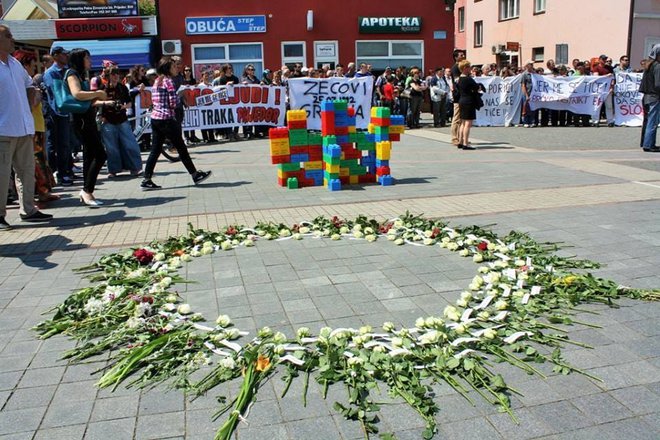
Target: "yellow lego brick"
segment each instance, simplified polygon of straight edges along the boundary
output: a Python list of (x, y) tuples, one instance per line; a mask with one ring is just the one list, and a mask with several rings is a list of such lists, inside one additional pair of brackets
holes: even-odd
[(354, 175), (350, 175), (352, 176), (349, 176), (349, 183), (352, 184), (358, 184), (359, 182), (359, 176)]
[(308, 161), (310, 162), (305, 162), (304, 165), (305, 170), (318, 170), (322, 169), (322, 161)]
[(403, 134), (405, 130), (405, 127), (403, 126), (397, 126), (391, 125), (389, 128), (389, 133), (392, 134)]
[(373, 134), (374, 132), (375, 134), (375, 125), (371, 123), (369, 123), (368, 126), (368, 132)]
[(373, 117), (378, 117), (377, 107), (372, 107), (371, 110), (370, 116)]
[(307, 119), (307, 114), (305, 110), (291, 110), (287, 111), (287, 120), (294, 121), (294, 120), (299, 121), (303, 121)]
[(347, 177), (350, 175), (350, 171), (349, 168), (341, 168), (340, 167), (339, 172), (340, 177)]
[(341, 171), (340, 166), (339, 164), (335, 165), (326, 164), (326, 166), (325, 170), (329, 173), (340, 173)]
[(376, 155), (377, 159), (384, 160), (388, 160), (390, 159), (391, 151), (391, 143), (388, 141), (384, 141), (382, 142), (377, 142), (376, 145)]
[(270, 149), (271, 156), (281, 156), (290, 154), (290, 150), (288, 145), (275, 145), (271, 144)]
[(279, 178), (283, 178), (285, 173), (286, 173), (286, 172), (279, 169), (277, 171), (277, 177)]
[(327, 187), (328, 185), (328, 180), (325, 178), (324, 177), (323, 182), (324, 187)]

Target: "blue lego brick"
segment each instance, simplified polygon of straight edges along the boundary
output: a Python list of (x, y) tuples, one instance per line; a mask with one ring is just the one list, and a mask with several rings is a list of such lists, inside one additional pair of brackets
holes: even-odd
[(390, 118), (390, 125), (399, 125), (403, 126), (404, 124), (404, 119), (403, 115), (391, 115)]
[(375, 158), (368, 156), (363, 156), (360, 160), (360, 164), (364, 166), (374, 166), (376, 165)]
[(331, 191), (337, 191), (341, 190), (341, 181), (338, 179), (332, 179), (329, 181), (328, 188)]
[(305, 162), (309, 161), (309, 154), (293, 154), (292, 153), (290, 162), (294, 163), (301, 162)]
[(338, 144), (345, 144), (350, 142), (349, 137), (348, 135), (336, 135), (336, 140)]
[(341, 147), (338, 145), (329, 145), (328, 148), (329, 155), (336, 158), (341, 157)]
[(330, 100), (325, 100), (321, 102), (321, 111), (334, 111), (334, 102)]
[(372, 142), (370, 143), (376, 142), (376, 139), (375, 134), (369, 133), (367, 133), (365, 137), (366, 142)]
[(384, 133), (380, 134), (374, 134), (374, 138), (375, 142), (378, 142), (389, 141), (389, 135)]
[[(384, 160), (376, 159), (375, 162), (376, 167), (387, 166), (389, 166), (389, 160)], [(293, 155), (292, 156), (293, 158)]]
[(305, 177), (311, 179), (315, 179), (320, 178), (322, 182), (323, 176), (323, 170), (308, 170), (306, 171), (305, 172)]
[(383, 186), (390, 186), (394, 184), (393, 179), (391, 175), (384, 175), (378, 177), (379, 183)]

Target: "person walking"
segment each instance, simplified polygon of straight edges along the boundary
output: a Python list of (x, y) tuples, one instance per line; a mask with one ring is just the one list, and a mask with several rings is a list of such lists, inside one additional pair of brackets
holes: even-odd
[(107, 101), (107, 93), (103, 90), (90, 91), (88, 82), (83, 79), (87, 76), (91, 67), (91, 57), (89, 51), (83, 48), (78, 48), (71, 51), (69, 55), (69, 68), (64, 75), (64, 79), (73, 97), (80, 101), (93, 101), (86, 113), (74, 114), (74, 129), (83, 145), (83, 178), (84, 184), (79, 196), (81, 203), (93, 208), (98, 207), (104, 203), (95, 198), (94, 192), (98, 176), (106, 160), (106, 155), (96, 121), (96, 111), (98, 107), (115, 104), (111, 101)]
[(660, 43), (653, 46), (649, 55), (649, 59), (646, 64), (641, 81), (639, 91), (644, 94), (642, 102), (644, 111), (644, 119), (642, 129), (642, 147), (645, 152), (660, 152), (660, 148), (656, 148), (656, 139), (657, 127), (660, 122)]
[(458, 82), (459, 96), (459, 108), (461, 123), (459, 133), (459, 142), (457, 146), (459, 149), (470, 150), (475, 150), (475, 148), (469, 144), (469, 138), (470, 132), (473, 122), (476, 118), (476, 112), (478, 105), (479, 85), (470, 75), (471, 65), (468, 60), (463, 60), (457, 64), (461, 72)]
[(201, 183), (211, 175), (211, 171), (203, 171), (197, 170), (190, 156), (182, 136), (181, 125), (175, 120), (175, 110), (178, 100), (172, 79), (177, 73), (177, 67), (170, 58), (164, 57), (159, 62), (157, 69), (158, 76), (155, 81), (152, 94), (153, 111), (151, 115), (152, 137), (152, 144), (150, 153), (145, 167), (144, 178), (140, 185), (142, 190), (155, 190), (162, 187), (155, 184), (152, 179), (157, 160), (161, 155), (165, 138), (169, 139), (177, 150), (182, 162), (190, 175), (195, 185)]
[(0, 231), (13, 229), (11, 225), (5, 220), (8, 189), (12, 166), (15, 172), (19, 204), (19, 216), (23, 221), (30, 222), (48, 221), (52, 219), (52, 215), (43, 213), (36, 208), (34, 200), (35, 180), (35, 168), (33, 138), (35, 132), (31, 106), (38, 102), (38, 91), (33, 86), (33, 82), (21, 64), (10, 54), (14, 52), (15, 44), (9, 27), (0, 24), (0, 85), (0, 100), (10, 111), (0, 111)]

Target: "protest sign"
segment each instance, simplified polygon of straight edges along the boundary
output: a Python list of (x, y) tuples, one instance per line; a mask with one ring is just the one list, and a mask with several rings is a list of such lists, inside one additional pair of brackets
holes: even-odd
[(307, 123), (309, 129), (321, 130), (321, 102), (325, 100), (342, 99), (348, 101), (348, 105), (355, 108), (357, 128), (366, 129), (369, 122), (373, 88), (373, 76), (358, 78), (326, 78), (322, 79), (312, 78), (301, 78), (289, 79), (289, 95), (291, 109), (302, 109), (307, 111)]
[(616, 82), (613, 94), (615, 115), (615, 125), (622, 126), (641, 126), (643, 121), (643, 111), (642, 100), (643, 94), (638, 91), (641, 81), (642, 73), (629, 73), (621, 72), (616, 75)]
[(477, 111), (477, 118), (474, 124), (476, 126), (508, 126), (518, 124), (520, 119), (522, 92), (521, 83), (522, 75), (518, 75), (511, 77), (503, 78), (495, 76), (489, 77), (478, 77), (474, 78), (476, 82), (484, 86), (486, 91), (482, 94), (482, 98), (484, 105), (481, 109)]
[[(230, 85), (216, 88), (192, 86), (183, 86), (179, 89), (178, 93), (186, 106), (182, 129), (187, 130), (195, 130), (224, 128), (251, 125), (283, 126), (285, 122), (285, 88), (259, 85)], [(140, 115), (148, 111), (151, 106), (151, 90), (147, 88), (143, 90), (136, 100), (136, 107)]]
[(594, 119), (599, 119), (600, 108), (609, 92), (613, 76), (580, 76), (562, 77), (544, 76), (532, 73), (532, 92), (530, 96), (530, 107), (532, 111), (541, 108), (556, 110), (569, 110), (576, 114), (590, 115)]

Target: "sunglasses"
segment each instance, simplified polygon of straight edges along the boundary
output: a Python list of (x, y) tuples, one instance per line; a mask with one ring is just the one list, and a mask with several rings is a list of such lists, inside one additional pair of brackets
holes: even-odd
[(191, 71), (191, 69), (187, 68), (183, 70), (189, 72)]

